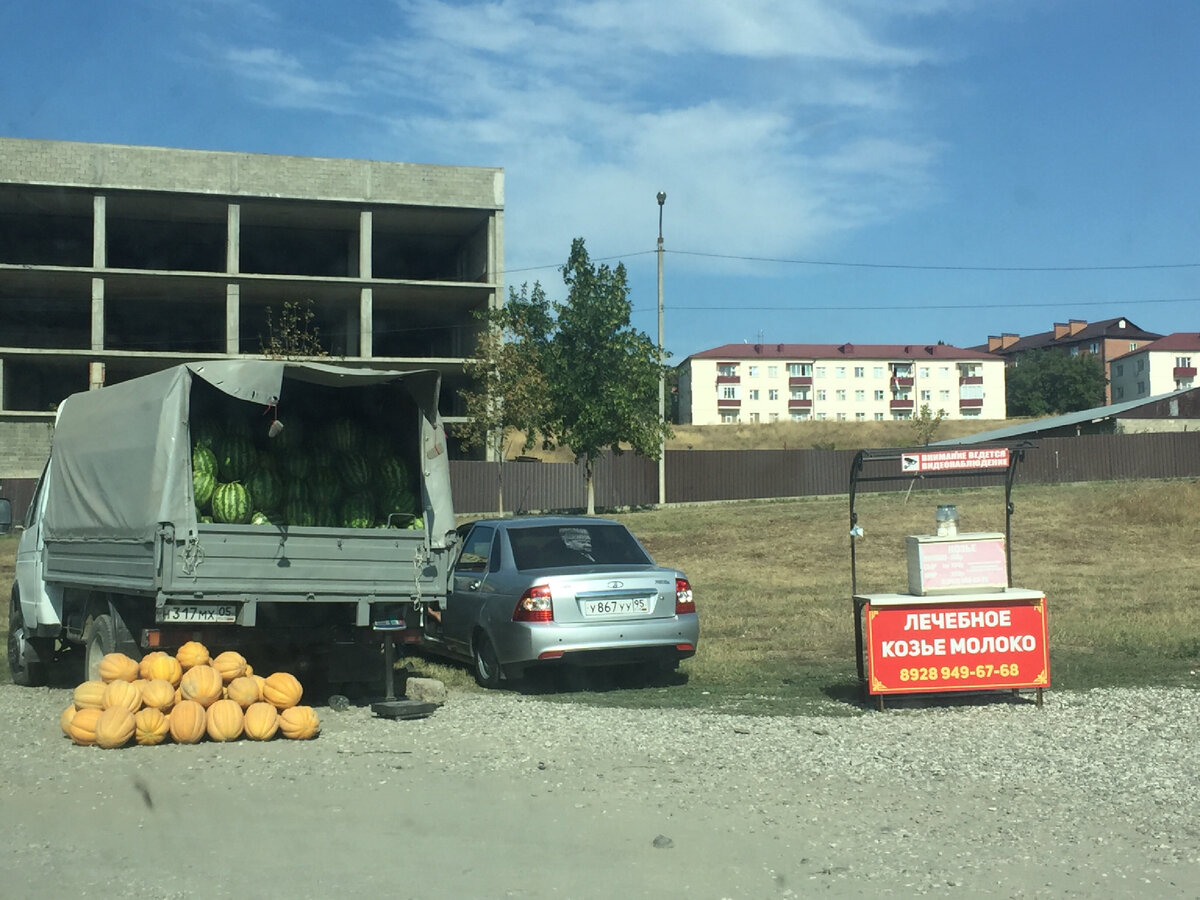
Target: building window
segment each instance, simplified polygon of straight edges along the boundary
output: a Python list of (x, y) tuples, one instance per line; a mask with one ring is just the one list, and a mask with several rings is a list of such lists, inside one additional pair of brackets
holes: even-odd
[(1137, 391), (1139, 396), (1146, 393), (1146, 381), (1137, 381)]
[(738, 387), (735, 385), (724, 385), (722, 388), (722, 399), (738, 399)]
[(846, 414), (843, 412), (838, 412), (836, 415), (836, 421), (846, 421)]
[(864, 421), (866, 416), (865, 412), (856, 412), (855, 417), (856, 421)]
[(1070, 355), (1074, 357), (1079, 355), (1079, 351), (1080, 349), (1078, 345), (1073, 345), (1070, 349)]
[(732, 424), (738, 422), (738, 414), (733, 412), (724, 412), (722, 415), (722, 424)]
[(846, 389), (839, 389), (835, 391), (835, 400), (844, 402), (846, 399)]
[(1099, 352), (1099, 344), (1096, 342), (1092, 342), (1089, 346), (1089, 352), (1094, 355), (1097, 355)]
[(884, 414), (881, 412), (876, 412), (874, 415), (874, 421), (884, 421)]
[(1131, 341), (1129, 345), (1129, 351), (1133, 351), (1138, 349), (1138, 345), (1136, 341)]
[(749, 421), (752, 423), (758, 423), (760, 420), (759, 413), (755, 412), (751, 412), (749, 415)]
[(857, 366), (854, 369), (854, 378), (861, 378), (865, 377), (865, 367)]
[(779, 399), (779, 389), (768, 389), (768, 400), (775, 401)]
[(1114, 389), (1114, 399), (1118, 400), (1123, 399), (1124, 395), (1124, 388), (1119, 386)]
[(737, 377), (737, 364), (718, 364), (718, 375), (722, 377)]
[(818, 389), (816, 393), (816, 397), (817, 401), (825, 401), (827, 398), (827, 393), (825, 389)]
[(779, 413), (770, 413), (769, 420), (771, 422), (779, 422)]
[(791, 421), (797, 422), (800, 421), (808, 421), (810, 418), (810, 413), (807, 411), (792, 411), (790, 414)]
[(815, 369), (815, 377), (820, 378), (824, 378), (826, 375), (826, 367), (822, 366), (816, 366)]
[(757, 401), (759, 398), (759, 389), (749, 389), (748, 396), (749, 400), (753, 401)]
[(950, 390), (944, 389), (939, 391), (939, 399), (943, 401), (949, 401), (951, 397)]
[(835, 367), (835, 378), (845, 378), (846, 374), (846, 367), (842, 366), (837, 366), (839, 367)]
[(1145, 364), (1146, 360), (1144, 358), (1140, 358), (1137, 362), (1137, 372), (1140, 373), (1145, 370)]
[(939, 375), (942, 377), (949, 377), (950, 373), (950, 369), (947, 365), (939, 368)]
[(807, 387), (797, 387), (790, 390), (790, 399), (795, 400), (810, 400), (810, 389)]
[(1114, 374), (1118, 377), (1123, 376), (1123, 364), (1116, 364), (1114, 367)]
[(755, 365), (749, 365), (749, 377), (753, 378), (758, 377), (759, 371), (758, 372), (759, 367)]
[(855, 398), (856, 402), (865, 402), (865, 390), (855, 390)]
[(807, 363), (789, 363), (787, 367), (789, 376), (794, 377), (812, 377), (812, 365)]
[(816, 419), (822, 421), (826, 420), (826, 414), (822, 412), (816, 414)]
[(919, 367), (919, 377), (924, 379), (930, 377), (930, 371), (929, 367)]
[(923, 389), (919, 391), (920, 395), (920, 400), (923, 402), (927, 402), (932, 400), (932, 390)]
[(969, 407), (971, 408), (966, 408), (961, 411), (961, 415), (965, 418), (980, 417), (981, 413), (981, 409), (977, 407)]
[(768, 366), (768, 377), (774, 378), (778, 377), (778, 366)]
[(884, 390), (874, 390), (874, 399), (877, 401), (882, 401), (886, 399), (886, 395)]
[(884, 377), (884, 368), (881, 366), (876, 366), (873, 370), (873, 374), (875, 378), (880, 378)]
[(1175, 359), (1175, 367), (1186, 368), (1190, 368), (1192, 365), (1191, 357), (1182, 356)]

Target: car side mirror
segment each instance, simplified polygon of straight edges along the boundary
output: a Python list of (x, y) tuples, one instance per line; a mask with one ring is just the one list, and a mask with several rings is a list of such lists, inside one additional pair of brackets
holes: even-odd
[(0, 534), (8, 534), (12, 529), (12, 512), (11, 501), (6, 498), (0, 498)]

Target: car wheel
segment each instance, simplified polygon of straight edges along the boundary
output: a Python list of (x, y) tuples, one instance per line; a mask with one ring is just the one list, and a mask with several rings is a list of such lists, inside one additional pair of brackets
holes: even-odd
[(85, 649), (84, 672), (85, 680), (100, 680), (99, 669), (101, 661), (106, 654), (115, 652), (117, 644), (116, 626), (111, 615), (106, 614), (94, 617), (85, 629), (84, 638)]
[(499, 688), (501, 680), (502, 669), (492, 643), (485, 633), (479, 631), (474, 642), (474, 657), (475, 677), (476, 681), (480, 686), (491, 689)]
[(26, 631), (18, 595), (15, 590), (11, 593), (7, 645), (7, 657), (13, 683), (23, 686), (43, 686), (46, 682), (46, 667), (42, 661), (30, 658), (30, 644)]

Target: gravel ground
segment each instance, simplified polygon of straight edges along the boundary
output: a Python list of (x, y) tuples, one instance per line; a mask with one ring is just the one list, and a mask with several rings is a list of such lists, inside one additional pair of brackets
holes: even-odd
[(108, 751), (76, 747), (60, 735), (58, 717), (69, 691), (0, 686), (0, 897), (242, 897), (585, 898), (648, 897), (737, 898), (951, 895), (1006, 897), (1200, 897), (1200, 690), (1170, 689), (1046, 693), (1044, 708), (1010, 695), (920, 703), (854, 716), (831, 703), (829, 716), (759, 718), (693, 712), (602, 709), (507, 693), (452, 694), (447, 705), (423, 721), (387, 721), (358, 706), (339, 713), (322, 707), (322, 735), (315, 741), (166, 746)]

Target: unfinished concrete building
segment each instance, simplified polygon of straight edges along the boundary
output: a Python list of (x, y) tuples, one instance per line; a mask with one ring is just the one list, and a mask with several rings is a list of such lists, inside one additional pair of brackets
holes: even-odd
[(72, 392), (117, 382), (186, 360), (261, 354), (287, 302), (313, 313), (313, 324), (331, 358), (348, 364), (381, 368), (436, 368), (443, 374), (443, 416), (459, 417), (464, 359), (471, 353), (480, 323), (474, 313), (503, 300), (503, 171), (499, 169), (299, 157), (0, 138), (0, 477), (25, 475), (44, 458), (43, 446), (56, 403)]

